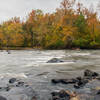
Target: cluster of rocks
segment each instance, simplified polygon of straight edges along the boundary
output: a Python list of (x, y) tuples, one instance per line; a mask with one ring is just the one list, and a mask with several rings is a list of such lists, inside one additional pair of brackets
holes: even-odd
[(52, 100), (79, 100), (79, 99), (78, 95), (74, 92), (70, 93), (72, 92), (68, 91), (62, 90), (58, 92), (54, 92), (50, 93), (52, 94)]
[[(85, 70), (84, 73), (83, 77), (78, 77), (70, 79), (53, 79), (50, 81), (54, 84), (59, 84), (57, 83), (66, 84), (64, 85), (72, 84), (71, 87), (72, 85), (75, 91), (74, 93), (74, 91), (70, 91), (66, 90), (55, 91), (51, 93), (52, 98), (49, 100), (84, 100), (82, 99), (81, 99), (81, 95), (79, 94), (78, 93), (76, 90), (83, 89), (86, 85), (86, 84), (91, 82), (97, 80), (99, 81), (100, 79), (100, 75), (97, 73), (90, 70)], [(0, 100), (42, 100), (40, 99), (42, 98), (38, 99), (37, 94), (29, 84), (16, 78), (12, 78), (7, 81), (8, 83), (7, 85), (3, 87), (3, 86), (1, 87), (0, 85)], [(100, 96), (100, 88), (98, 89), (96, 89), (95, 94), (92, 95), (94, 95), (94, 99), (91, 100), (98, 100), (99, 100)], [(83, 99), (85, 100), (89, 100), (91, 99)], [(21, 96), (18, 96), (19, 95)]]
[(95, 79), (96, 79), (100, 80), (100, 75), (97, 73), (90, 70), (85, 70), (84, 75), (83, 77), (78, 77), (70, 79), (54, 79), (50, 80), (53, 82), (51, 83), (58, 84), (56, 83), (69, 84), (74, 84), (74, 88), (78, 89), (84, 86), (91, 81)]
[[(83, 94), (84, 95), (80, 94), (76, 93), (77, 92), (73, 92), (62, 90), (58, 91), (60, 92), (52, 92), (51, 94), (52, 96), (52, 100), (95, 100), (100, 100), (100, 90), (96, 90), (96, 94), (93, 94), (93, 98), (91, 99), (90, 99), (89, 95), (90, 96), (92, 95), (85, 94), (87, 95)], [(88, 96), (88, 97), (87, 99), (85, 96)]]
[[(79, 89), (82, 88), (88, 83), (92, 82), (94, 80), (100, 80), (100, 75), (97, 73), (87, 69), (87, 70), (84, 71), (84, 76), (82, 77), (78, 77), (71, 79), (54, 79), (50, 80), (52, 81), (52, 83), (56, 84), (60, 83), (65, 84), (72, 84), (75, 89)], [(78, 97), (80, 96), (75, 93), (76, 92), (71, 93), (68, 91), (62, 90), (58, 92), (54, 92), (50, 93), (52, 94), (52, 100), (82, 100)], [(96, 96), (99, 95), (100, 95), (100, 89), (96, 91)], [(100, 100), (98, 99), (97, 99), (95, 100)]]
[(19, 80), (15, 78), (12, 78), (8, 80), (8, 84), (5, 85), (7, 86), (2, 87), (4, 86), (0, 87), (0, 100), (21, 100), (23, 97), (23, 100), (37, 100), (37, 94), (36, 93), (30, 85), (25, 82)]

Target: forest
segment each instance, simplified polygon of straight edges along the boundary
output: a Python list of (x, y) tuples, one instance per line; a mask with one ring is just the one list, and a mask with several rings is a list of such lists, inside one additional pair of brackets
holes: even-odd
[[(35, 10), (32, 10), (28, 15), (25, 21), (20, 20), (20, 18), (19, 17), (15, 17), (3, 22), (3, 23), (0, 24), (0, 48), (7, 47), (29, 47), (33, 48), (34, 47), (38, 47), (44, 49), (70, 49), (74, 48), (89, 49), (100, 49), (100, 19), (99, 19), (97, 11), (93, 10), (95, 8), (89, 7), (92, 9), (87, 8), (81, 3), (76, 3), (76, 1), (74, 0), (63, 0), (60, 5), (61, 6), (54, 11), (56, 12), (50, 13), (43, 13), (43, 11), (39, 9)], [(99, 5), (97, 7), (99, 10)]]

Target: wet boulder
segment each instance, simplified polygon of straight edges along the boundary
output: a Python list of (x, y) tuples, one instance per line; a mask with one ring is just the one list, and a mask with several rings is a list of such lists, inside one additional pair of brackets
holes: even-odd
[(51, 82), (55, 84), (59, 83), (66, 84), (73, 84), (74, 86), (74, 88), (78, 89), (85, 86), (89, 81), (88, 79), (80, 77), (76, 77), (78, 78), (66, 79), (52, 79)]
[(62, 90), (59, 92), (54, 92), (50, 93), (52, 94), (52, 100), (70, 100), (70, 96), (66, 91)]
[(95, 78), (99, 76), (99, 74), (90, 70), (86, 69), (84, 72), (84, 77), (93, 78)]
[(14, 84), (12, 83), (16, 82), (16, 78), (11, 78), (10, 80), (9, 78), (9, 83)]
[(49, 63), (56, 63), (65, 62), (62, 60), (57, 58), (53, 58), (50, 60), (46, 62)]
[(62, 84), (74, 84), (78, 82), (77, 79), (62, 79), (60, 80)]
[(23, 86), (24, 86), (24, 82), (19, 81), (16, 86), (18, 87)]
[(59, 79), (52, 79), (51, 82), (55, 84), (60, 83), (62, 81)]
[(77, 79), (77, 81), (75, 85), (74, 84), (74, 88), (78, 89), (85, 86), (89, 81), (90, 80), (83, 78), (79, 77), (75, 78)]
[(100, 90), (98, 90), (97, 93), (97, 95), (100, 95)]
[(52, 94), (52, 100), (79, 100), (79, 98), (76, 93), (72, 92), (72, 93), (69, 91), (62, 90), (58, 92), (54, 92), (50, 93)]
[(52, 83), (57, 84), (57, 83), (68, 84), (74, 84), (79, 81), (76, 80), (78, 79), (52, 79), (52, 81), (51, 79)]

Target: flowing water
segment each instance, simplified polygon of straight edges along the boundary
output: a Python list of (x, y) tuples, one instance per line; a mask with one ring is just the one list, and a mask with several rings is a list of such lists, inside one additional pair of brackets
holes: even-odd
[[(0, 78), (3, 79), (10, 78), (14, 77), (23, 79), (26, 82), (31, 85), (34, 90), (38, 93), (40, 100), (48, 100), (49, 96), (50, 98), (50, 93), (55, 90), (67, 89), (71, 90), (70, 86), (63, 85), (61, 84), (55, 85), (51, 83), (51, 79), (58, 78), (71, 78), (84, 75), (83, 74), (83, 71), (86, 69), (90, 69), (99, 73), (100, 73), (100, 50), (42, 50), (44, 51), (36, 50), (19, 50), (21, 51), (14, 50), (16, 51), (11, 51), (10, 50), (11, 54), (8, 54), (6, 51), (0, 52)], [(59, 58), (67, 61), (68, 62), (60, 63), (45, 63), (49, 60), (53, 58)], [(1, 91), (0, 94), (2, 94)]]

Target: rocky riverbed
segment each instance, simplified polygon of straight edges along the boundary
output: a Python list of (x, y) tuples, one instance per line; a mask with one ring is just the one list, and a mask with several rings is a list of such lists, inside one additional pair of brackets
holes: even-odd
[[(51, 83), (53, 83), (53, 85), (57, 85), (61, 83), (62, 84), (66, 85), (66, 87), (67, 87), (71, 86), (70, 87), (69, 89), (64, 89), (58, 90), (60, 91), (55, 90), (50, 93), (51, 97), (47, 97), (48, 99), (46, 100), (99, 100), (100, 98), (100, 88), (97, 83), (99, 83), (100, 86), (100, 74), (87, 69), (87, 70), (84, 71), (84, 76), (82, 77), (78, 77), (70, 79), (53, 79), (52, 78)], [(17, 100), (41, 100), (41, 98), (39, 98), (39, 95), (41, 94), (37, 94), (37, 92), (33, 89), (31, 84), (24, 82), (22, 79), (14, 78), (9, 79), (1, 78), (0, 83), (0, 100), (14, 100), (12, 99)]]
[[(100, 74), (87, 69), (87, 70), (84, 71), (84, 76), (82, 77), (78, 77), (70, 79), (52, 79), (52, 83), (56, 84), (54, 85), (61, 83), (61, 84), (65, 84), (67, 85), (72, 84), (72, 87), (76, 89), (73, 91), (63, 90), (58, 91), (60, 92), (54, 92), (50, 93), (52, 94), (52, 100), (99, 100), (100, 98), (100, 87), (95, 86), (94, 88), (91, 88), (92, 86), (91, 87), (92, 83), (91, 85), (92, 81), (94, 83), (100, 82)], [(87, 92), (86, 87), (87, 84), (91, 86), (87, 88), (87, 89), (91, 89), (89, 90)], [(82, 92), (79, 90), (83, 90), (85, 92), (80, 93)]]
[[(84, 51), (78, 50), (77, 51), (73, 50), (72, 51), (66, 50), (48, 50), (44, 51), (34, 50), (26, 51), (28, 50), (23, 50), (19, 51), (10, 51), (9, 55), (6, 51), (0, 52), (0, 100), (99, 100), (100, 94), (100, 81), (98, 75), (99, 77), (100, 71), (100, 51), (98, 50), (93, 50), (89, 51), (85, 50)], [(88, 78), (88, 79), (85, 77), (87, 72), (92, 73), (93, 73), (92, 78)], [(52, 63), (49, 61), (53, 59), (54, 62)]]

